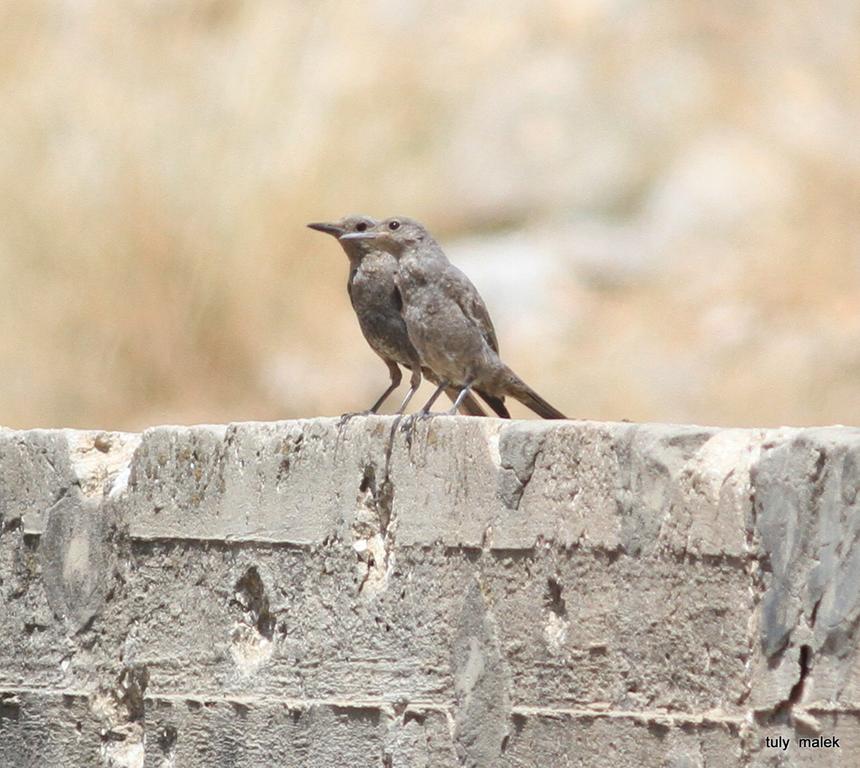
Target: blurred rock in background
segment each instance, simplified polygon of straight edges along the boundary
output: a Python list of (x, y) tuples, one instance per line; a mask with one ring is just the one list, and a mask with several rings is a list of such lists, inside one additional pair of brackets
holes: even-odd
[(496, 321), (505, 359), (545, 396), (573, 417), (767, 425), (858, 422), (860, 394), (860, 4), (848, 1), (727, 3), (636, 0), (452, 3), (417, 0), (306, 3), (293, 0), (27, 1), (0, 5), (0, 423), (10, 426), (140, 427), (150, 423), (266, 419), (331, 414), (367, 407), (388, 381), (385, 367), (362, 342), (345, 293), (346, 261), (334, 242), (304, 228), (304, 223), (355, 211), (423, 219), (483, 292)]

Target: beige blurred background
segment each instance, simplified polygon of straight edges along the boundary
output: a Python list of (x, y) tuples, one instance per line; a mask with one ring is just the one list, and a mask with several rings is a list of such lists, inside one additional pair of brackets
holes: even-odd
[(545, 396), (573, 417), (756, 425), (860, 423), (860, 4), (855, 0), (731, 1), (655, 0), (297, 2), (290, 0), (9, 0), (0, 11), (0, 425), (136, 428), (156, 423), (268, 419), (333, 414), (364, 408), (386, 387), (387, 371), (360, 337), (345, 291), (346, 260), (334, 241), (303, 226), (354, 211), (423, 219), (482, 291), (496, 321), (505, 360)]

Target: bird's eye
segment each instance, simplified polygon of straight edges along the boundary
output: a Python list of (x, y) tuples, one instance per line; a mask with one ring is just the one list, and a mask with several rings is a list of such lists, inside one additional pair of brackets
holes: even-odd
[(361, 232), (363, 232), (367, 230), (368, 226), (366, 222), (358, 222), (355, 227), (356, 231)]
[(396, 220), (392, 220), (388, 225), (388, 228), (393, 231), (397, 230), (400, 226), (400, 222)]

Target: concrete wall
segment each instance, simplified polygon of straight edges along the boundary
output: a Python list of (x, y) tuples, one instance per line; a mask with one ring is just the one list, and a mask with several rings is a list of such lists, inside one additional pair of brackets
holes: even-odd
[[(671, 766), (676, 768), (781, 765), (860, 766), (860, 665), (856, 632), (860, 616), (860, 429), (725, 430), (663, 425), (521, 422), (439, 417), (391, 438), (391, 417), (212, 426), (154, 428), (140, 435), (69, 430), (0, 433), (0, 766), (477, 766)], [(839, 747), (803, 748), (798, 738), (838, 738)], [(764, 740), (791, 739), (785, 750)]]

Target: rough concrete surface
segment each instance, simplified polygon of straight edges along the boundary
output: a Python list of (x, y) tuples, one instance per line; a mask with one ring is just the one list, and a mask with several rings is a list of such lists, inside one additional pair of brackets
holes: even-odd
[[(342, 424), (337, 419), (150, 429), (141, 435), (74, 431), (0, 431), (0, 766), (249, 767), (254, 766), (641, 766), (700, 767), (860, 765), (860, 430), (848, 428), (749, 430), (591, 422), (520, 422), (440, 416), (402, 432), (391, 417), (356, 417)], [(839, 746), (800, 746), (800, 739), (838, 739)]]

